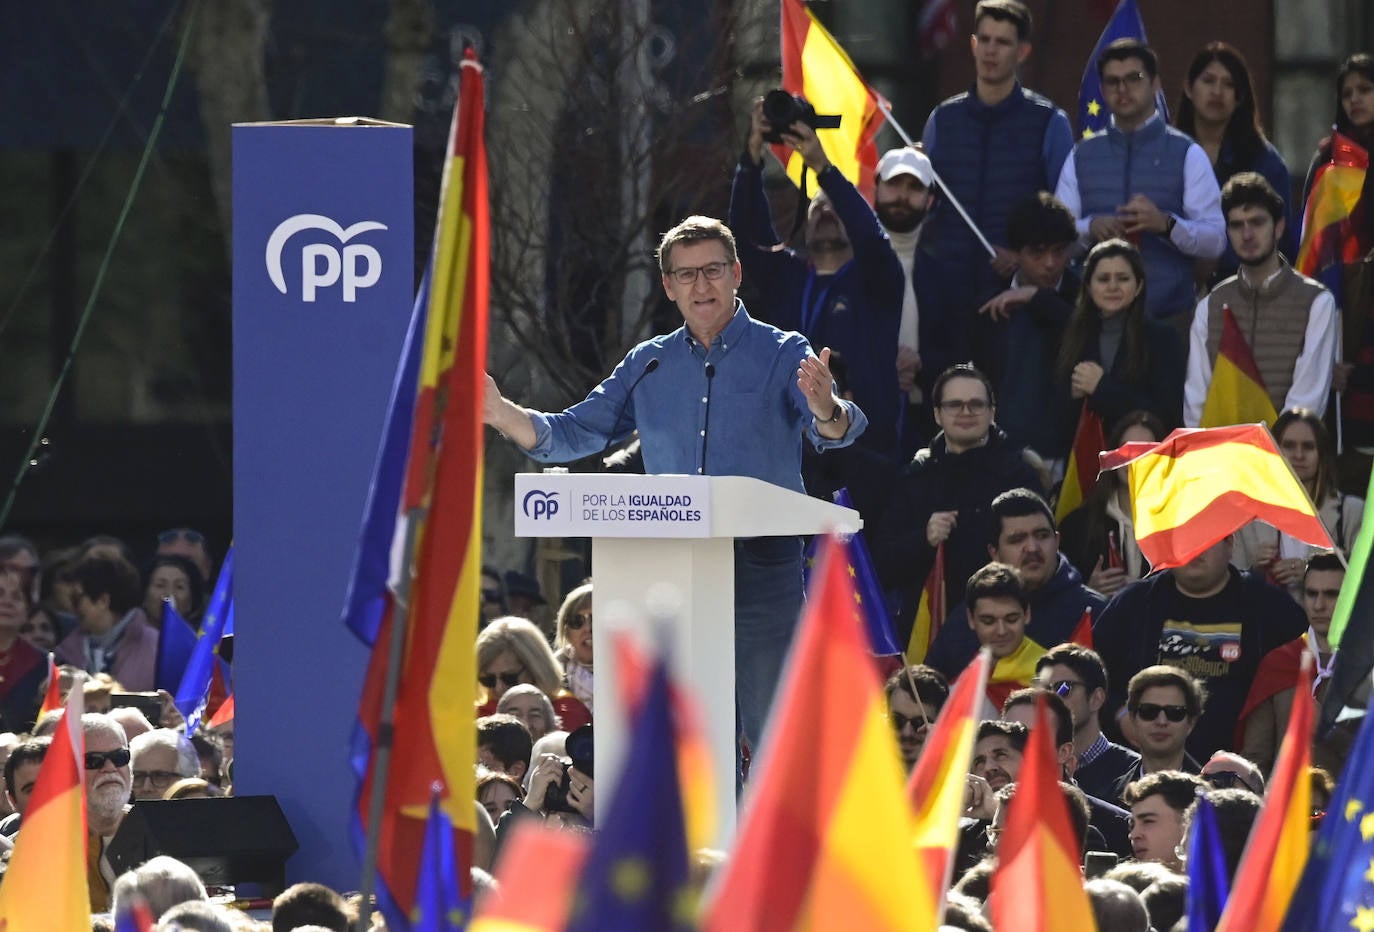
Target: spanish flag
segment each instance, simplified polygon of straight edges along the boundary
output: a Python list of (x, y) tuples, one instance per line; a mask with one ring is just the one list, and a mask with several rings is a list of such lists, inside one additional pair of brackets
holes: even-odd
[(1054, 515), (1056, 525), (1061, 524), (1066, 516), (1084, 503), (1095, 484), (1098, 474), (1098, 457), (1105, 448), (1106, 444), (1101, 416), (1092, 410), (1085, 398), (1081, 411)]
[[(883, 123), (886, 101), (863, 81), (846, 53), (801, 0), (781, 0), (781, 33), (782, 87), (789, 92), (805, 97), (819, 114), (839, 114), (842, 123), (837, 129), (820, 131), (827, 157), (870, 201), (873, 195), (878, 154), (874, 140)], [(803, 162), (800, 156), (784, 145), (773, 148), (794, 184), (800, 186)]]
[(1334, 292), (1339, 305), (1342, 292), (1342, 266), (1359, 260), (1365, 251), (1360, 237), (1355, 234), (1355, 218), (1368, 167), (1368, 151), (1346, 136), (1336, 132), (1332, 138), (1330, 160), (1317, 169), (1304, 211), (1301, 242), (1294, 266), (1297, 271), (1319, 280)]
[(23, 830), (17, 837), (0, 892), (0, 930), (44, 930), (48, 932), (87, 932), (92, 927), (86, 875), (86, 848), (87, 840), (84, 767), (83, 694), (81, 688), (70, 689), (66, 708), (43, 762), (24, 815)]
[(1133, 442), (1101, 455), (1101, 467), (1105, 470), (1128, 466), (1134, 528), (1140, 551), (1156, 570), (1180, 566), (1251, 521), (1258, 519), (1293, 537), (1317, 547), (1334, 547), (1308, 495), (1278, 450), (1267, 428), (1259, 423), (1207, 429), (1177, 429), (1161, 442)]
[(1309, 773), (1316, 706), (1312, 696), (1313, 671), (1311, 654), (1304, 651), (1288, 725), (1266, 792), (1264, 805), (1251, 832), (1216, 932), (1279, 932), (1304, 869), (1311, 844), (1311, 785)]
[(562, 932), (571, 914), (579, 880), (590, 849), (588, 836), (549, 826), (537, 819), (524, 819), (515, 825), (495, 866), (496, 889), (482, 900), (468, 932)]
[[(453, 825), (464, 896), (467, 892), (474, 823), (474, 798), (476, 669), (473, 650), (479, 609), (483, 427), (480, 414), (486, 358), (489, 273), (489, 228), (483, 70), (470, 49), (461, 64), (460, 94), (454, 113), (423, 311), (424, 331), (403, 495), (397, 496), (406, 517), (396, 533), (413, 535), (412, 574), (398, 692), (390, 713), (395, 726), (380, 829), (377, 898), (391, 929), (406, 929), (414, 904), (417, 875), (433, 784), (440, 784), (441, 807)], [(359, 715), (361, 731), (352, 754), (360, 779), (358, 819), (366, 827), (378, 740), (384, 736), (382, 704), (395, 607), (388, 599), (365, 680)]]
[(918, 664), (923, 662), (946, 617), (945, 548), (942, 541), (936, 548), (934, 561), (922, 590), (906, 651), (907, 664)]
[(1223, 327), (1216, 361), (1198, 425), (1207, 428), (1260, 422), (1272, 426), (1278, 415), (1251, 351), (1229, 306), (1223, 305)]
[(761, 748), (757, 775), (747, 797), (735, 848), (708, 906), (703, 927), (710, 932), (847, 928), (871, 930), (928, 930), (938, 927), (937, 904), (919, 868), (909, 807), (904, 794), (902, 768), (883, 690), (861, 625), (851, 609), (853, 590), (833, 538), (822, 547), (820, 564)]
[(985, 684), (991, 661), (989, 652), (983, 648), (958, 678), (927, 739), (907, 784), (907, 793), (912, 805), (915, 829), (915, 846), (921, 861), (922, 877), (929, 887), (932, 899), (938, 904), (942, 902), (950, 881), (959, 839), (959, 823), (964, 811), (965, 777), (968, 773), (981, 714)]
[(1082, 883), (1080, 841), (1076, 839), (1066, 802), (1058, 783), (1059, 766), (1056, 762), (1046, 700), (1042, 696), (1037, 703), (1035, 725), (1031, 731), (1014, 798), (1010, 801), (997, 851), (998, 863), (991, 879), (990, 909), (993, 926), (1000, 930), (1023, 930), (1029, 932), (1092, 932), (1098, 928)]
[(48, 656), (48, 664), (49, 670), (46, 691), (38, 715), (40, 719), (49, 712), (62, 707), (62, 702), (59, 672), (55, 663), (54, 655), (50, 652)]

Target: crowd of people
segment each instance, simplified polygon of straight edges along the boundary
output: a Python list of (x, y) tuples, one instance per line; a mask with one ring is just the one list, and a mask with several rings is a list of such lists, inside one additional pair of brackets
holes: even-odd
[[(557, 462), (602, 452), (638, 430), (646, 471), (753, 475), (794, 488), (825, 498), (845, 487), (859, 512), (898, 641), (918, 663), (891, 663), (885, 689), (900, 756), (911, 769), (954, 682), (981, 647), (995, 660), (970, 773), (949, 923), (985, 929), (980, 907), (1037, 700), (1049, 703), (1063, 785), (1076, 828), (1099, 917), (1135, 929), (1176, 927), (1188, 888), (1181, 861), (1191, 808), (1204, 795), (1218, 811), (1230, 870), (1234, 872), (1290, 716), (1302, 654), (1313, 656), (1318, 701), (1329, 686), (1334, 653), (1326, 635), (1365, 502), (1343, 485), (1338, 452), (1367, 467), (1363, 404), (1333, 404), (1371, 378), (1366, 296), (1347, 290), (1343, 300), (1293, 268), (1312, 178), (1338, 145), (1374, 142), (1374, 56), (1352, 55), (1335, 76), (1335, 137), (1321, 140), (1302, 188), (1264, 133), (1245, 56), (1226, 42), (1207, 42), (1190, 63), (1173, 126), (1158, 108), (1159, 64), (1153, 49), (1132, 38), (1110, 43), (1095, 63), (1110, 126), (1076, 141), (1065, 111), (1017, 80), (1031, 47), (1031, 15), (1019, 0), (981, 0), (975, 12), (973, 87), (933, 110), (918, 146), (890, 150), (878, 161), (872, 204), (830, 163), (824, 137), (804, 121), (775, 127), (757, 101), (734, 177), (727, 224), (691, 217), (665, 236), (658, 251), (665, 291), (684, 316), (682, 329), (639, 345), (586, 401), (552, 414), (513, 404), (489, 381), (485, 420), (539, 460)], [(1238, 329), (1277, 417), (1271, 427), (1278, 448), (1313, 502), (1333, 548), (1313, 547), (1255, 520), (1176, 568), (1154, 572), (1136, 542), (1125, 472), (1103, 474), (1076, 508), (1055, 509), (1081, 419), (1098, 416), (1107, 450), (1131, 441), (1160, 441), (1176, 427), (1218, 426), (1207, 409), (1223, 337)], [(594, 781), (546, 729), (590, 663), (570, 662), (562, 679), (535, 676), (551, 646), (478, 657), (487, 697), (478, 731), (492, 773), (482, 777), (480, 800), (499, 825), (537, 813), (578, 828), (592, 820)], [(777, 668), (759, 664), (757, 650), (779, 654), (776, 631), (746, 609), (771, 584), (743, 541), (737, 547), (737, 678), (744, 746), (756, 742), (759, 696), (770, 697)], [(776, 231), (765, 176), (769, 140), (802, 160), (818, 191), (797, 214), (798, 249)], [(1314, 821), (1320, 821), (1359, 719), (1318, 737), (1313, 750)], [(713, 402), (731, 419), (742, 402), (753, 406), (750, 430), (733, 431), (709, 416)], [(528, 671), (521, 707), (499, 714), (512, 693), (502, 669)], [(940, 618), (922, 618), (936, 583), (956, 605)], [(791, 542), (769, 562), (793, 573)], [(760, 443), (774, 451), (766, 469), (754, 456)], [(565, 605), (559, 616), (556, 647), (566, 643)], [(1363, 235), (1360, 208), (1348, 235)], [(1367, 703), (1367, 685), (1348, 704)], [(833, 398), (815, 384), (830, 377)]]
[[(1188, 887), (1182, 858), (1196, 800), (1212, 802), (1234, 873), (1292, 710), (1301, 657), (1313, 657), (1318, 700), (1329, 686), (1334, 654), (1327, 637), (1365, 502), (1342, 485), (1333, 432), (1357, 455), (1374, 446), (1374, 336), (1363, 325), (1371, 297), (1351, 288), (1342, 300), (1293, 268), (1305, 199), (1336, 146), (1374, 143), (1374, 56), (1352, 55), (1336, 75), (1335, 136), (1320, 141), (1302, 189), (1263, 132), (1245, 57), (1224, 41), (1204, 44), (1190, 64), (1173, 126), (1157, 108), (1159, 63), (1150, 47), (1129, 38), (1111, 43), (1095, 63), (1111, 125), (1077, 141), (1063, 108), (1019, 83), (1018, 68), (1031, 53), (1031, 16), (1021, 0), (980, 0), (972, 39), (973, 87), (933, 110), (918, 146), (890, 150), (879, 159), (872, 204), (831, 163), (822, 137), (804, 121), (774, 127), (756, 103), (732, 186), (728, 222), (691, 216), (666, 233), (657, 251), (665, 294), (683, 316), (682, 328), (639, 344), (586, 400), (562, 412), (531, 411), (506, 398), (488, 376), (482, 418), (537, 460), (560, 463), (598, 454), (637, 434), (639, 454), (613, 463), (654, 473), (747, 475), (824, 498), (845, 487), (860, 514), (897, 641), (909, 655), (882, 667), (895, 747), (911, 770), (954, 682), (982, 648), (994, 661), (969, 772), (948, 925), (981, 930), (990, 874), (1037, 705), (1048, 704), (1065, 795), (1099, 921), (1123, 929), (1178, 929)], [(212, 902), (194, 871), (164, 856), (117, 877), (104, 854), (132, 801), (232, 793), (233, 720), (190, 734), (154, 669), (168, 605), (194, 627), (203, 616), (214, 565), (202, 534), (178, 528), (159, 535), (151, 560), (110, 536), (44, 554), (23, 537), (0, 537), (0, 751), (5, 758), (0, 847), (13, 844), (59, 712), (35, 720), (53, 652), (66, 688), (83, 690), (91, 910), (103, 914), (136, 893), (170, 930), (266, 927)], [(475, 885), (480, 897), (510, 828), (529, 818), (587, 833), (595, 826), (593, 584), (589, 578), (551, 607), (526, 575), (483, 570), (478, 670)], [(1082, 416), (1100, 417), (1107, 449), (1203, 423), (1224, 333), (1239, 329), (1277, 416), (1272, 434), (1327, 530), (1334, 549), (1316, 548), (1255, 521), (1179, 567), (1154, 572), (1134, 539), (1130, 489), (1120, 472), (1101, 475), (1080, 505), (1057, 518), (1055, 505)], [(736, 672), (741, 779), (760, 740), (803, 600), (801, 539), (738, 540), (735, 552)], [(769, 138), (799, 154), (820, 189), (798, 215), (801, 249), (790, 248), (774, 227), (764, 169)], [(272, 928), (350, 928), (358, 906), (317, 885), (297, 885), (276, 900)], [(1319, 736), (1313, 747), (1314, 822), (1322, 817), (1359, 721)], [(940, 618), (925, 617), (933, 584), (955, 605)], [(703, 877), (728, 854), (700, 852)]]

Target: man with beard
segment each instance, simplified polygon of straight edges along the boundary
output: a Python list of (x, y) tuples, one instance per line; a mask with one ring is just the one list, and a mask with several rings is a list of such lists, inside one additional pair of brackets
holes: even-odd
[(897, 734), (900, 753), (905, 768), (909, 773), (918, 760), (927, 737), (939, 713), (949, 696), (949, 683), (939, 671), (925, 665), (919, 664), (899, 669), (887, 679), (884, 689), (888, 705), (889, 718)]
[(901, 438), (903, 455), (912, 455), (917, 448), (915, 441), (928, 436), (931, 419), (930, 407), (917, 380), (922, 368), (921, 345), (921, 323), (913, 274), (916, 250), (922, 225), (934, 200), (933, 182), (934, 170), (926, 154), (918, 149), (906, 147), (889, 150), (879, 160), (876, 173), (874, 209), (880, 223), (887, 233), (905, 275), (905, 282), (898, 333), (897, 372), (899, 386), (906, 395), (907, 409)]
[(105, 854), (106, 848), (122, 822), (132, 790), (131, 755), (125, 735), (118, 724), (104, 714), (88, 713), (82, 717), (85, 746), (85, 781), (88, 841), (87, 846), (87, 878), (91, 912), (103, 912), (110, 910), (110, 890), (116, 875)]
[(739, 256), (747, 277), (758, 289), (750, 305), (763, 320), (781, 329), (801, 332), (813, 346), (827, 346), (847, 359), (850, 391), (870, 422), (858, 443), (896, 460), (902, 402), (897, 379), (897, 339), (906, 279), (897, 256), (875, 213), (860, 193), (829, 160), (814, 130), (800, 121), (779, 129), (785, 145), (800, 154), (821, 190), (809, 203), (803, 228), (807, 259), (785, 246), (773, 226), (763, 181), (763, 137), (774, 129), (763, 116), (761, 100), (754, 103), (747, 147), (737, 167), (731, 195), (728, 225), (738, 238)]
[(1198, 303), (1192, 323), (1184, 405), (1184, 422), (1187, 427), (1199, 427), (1222, 337), (1224, 309), (1229, 307), (1251, 352), (1276, 412), (1298, 407), (1323, 412), (1332, 383), (1336, 351), (1338, 319), (1333, 295), (1319, 283), (1294, 271), (1276, 248), (1284, 230), (1284, 201), (1264, 177), (1252, 171), (1233, 175), (1222, 191), (1222, 210), (1230, 243), (1239, 260), (1239, 273), (1223, 281)]

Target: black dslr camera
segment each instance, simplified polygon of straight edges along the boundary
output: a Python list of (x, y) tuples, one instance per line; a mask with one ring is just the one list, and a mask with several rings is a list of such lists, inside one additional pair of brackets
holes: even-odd
[(564, 762), (561, 781), (546, 788), (543, 810), (547, 813), (562, 812), (576, 812), (567, 799), (570, 786), (570, 768), (574, 767), (589, 777), (594, 777), (594, 746), (592, 725), (586, 724), (569, 733), (565, 745), (566, 755), (572, 763)]
[(783, 89), (773, 89), (764, 96), (762, 107), (763, 115), (772, 128), (763, 138), (767, 142), (774, 144), (783, 143), (782, 132), (795, 122), (801, 122), (814, 130), (838, 128), (841, 124), (841, 115), (822, 115), (817, 113), (813, 105), (800, 95), (794, 95)]

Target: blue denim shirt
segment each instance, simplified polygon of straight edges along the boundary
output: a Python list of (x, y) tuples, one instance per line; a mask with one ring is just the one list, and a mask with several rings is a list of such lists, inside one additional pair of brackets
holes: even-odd
[[(734, 316), (708, 348), (692, 337), (685, 326), (639, 344), (585, 400), (560, 413), (530, 412), (538, 441), (528, 454), (542, 462), (566, 462), (601, 452), (610, 443), (639, 430), (646, 471), (652, 474), (697, 474), (751, 476), (797, 492), (805, 492), (800, 471), (803, 434), (820, 450), (848, 446), (868, 425), (863, 412), (852, 402), (843, 402), (849, 417), (849, 428), (841, 440), (824, 439), (818, 432), (796, 376), (800, 360), (813, 352), (805, 338), (796, 332), (786, 332), (752, 319), (738, 301)], [(659, 368), (645, 375), (645, 368), (656, 358)]]

